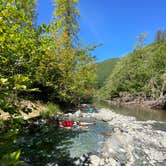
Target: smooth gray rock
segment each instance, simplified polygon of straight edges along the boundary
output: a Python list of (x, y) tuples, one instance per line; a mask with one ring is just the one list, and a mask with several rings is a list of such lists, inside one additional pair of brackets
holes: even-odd
[(76, 117), (78, 117), (76, 118), (81, 117), (82, 112), (80, 111), (82, 110), (79, 110), (77, 111), (71, 116)]
[(100, 160), (101, 160), (98, 156), (94, 155), (92, 155), (89, 157), (90, 161), (90, 165), (93, 166), (99, 166), (100, 164)]

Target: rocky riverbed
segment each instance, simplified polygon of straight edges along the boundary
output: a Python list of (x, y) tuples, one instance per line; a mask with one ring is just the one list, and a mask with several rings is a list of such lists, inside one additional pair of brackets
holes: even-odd
[[(153, 121), (137, 121), (134, 117), (130, 117), (118, 114), (114, 112), (109, 109), (100, 109), (97, 113), (93, 113), (91, 116), (96, 119), (101, 120), (107, 123), (113, 127), (113, 131), (108, 132), (104, 133), (106, 140), (101, 151), (101, 154), (86, 154), (79, 159), (81, 160), (76, 161), (74, 165), (104, 166), (166, 166), (166, 132), (161, 130), (153, 129), (153, 125), (159, 122)], [(82, 117), (90, 116), (85, 113), (81, 115)], [(75, 115), (80, 116), (80, 113), (81, 112), (76, 112)], [(166, 126), (166, 122), (160, 122), (165, 126)]]

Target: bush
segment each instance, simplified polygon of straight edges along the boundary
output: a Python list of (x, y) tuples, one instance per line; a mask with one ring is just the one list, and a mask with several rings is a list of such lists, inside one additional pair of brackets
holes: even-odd
[(60, 110), (58, 106), (52, 103), (48, 103), (48, 109), (44, 110), (41, 112), (40, 111), (40, 116), (43, 118), (47, 118), (52, 116), (56, 114), (56, 113), (60, 111)]
[(0, 162), (0, 165), (3, 166), (20, 166), (21, 164), (19, 160), (20, 154), (21, 154), (21, 150), (19, 150), (12, 153), (9, 153), (3, 156)]

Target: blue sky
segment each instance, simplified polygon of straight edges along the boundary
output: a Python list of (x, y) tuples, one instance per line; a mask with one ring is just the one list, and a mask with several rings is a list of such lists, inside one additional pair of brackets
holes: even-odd
[[(132, 51), (138, 35), (142, 33), (148, 33), (147, 44), (153, 41), (155, 36), (155, 32), (159, 29), (166, 29), (166, 0), (79, 0), (78, 8), (79, 8), (81, 16), (79, 20), (80, 31), (79, 36), (81, 41), (84, 45), (96, 43), (102, 43), (103, 45), (97, 48), (93, 53), (97, 57), (97, 61), (101, 61), (112, 58), (120, 57)], [(43, 22), (50, 23), (52, 16), (54, 8), (52, 4), (52, 0), (38, 0), (38, 5), (37, 10), (38, 16), (37, 23), (40, 24)]]

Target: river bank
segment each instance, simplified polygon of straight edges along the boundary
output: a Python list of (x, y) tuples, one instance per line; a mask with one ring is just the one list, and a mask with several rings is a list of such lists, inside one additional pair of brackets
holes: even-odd
[[(25, 120), (33, 118), (38, 117), (44, 112), (49, 110), (51, 111), (49, 107), (49, 103), (44, 103), (40, 101), (23, 100), (20, 100), (19, 105), (19, 110), (15, 112), (18, 112), (14, 114), (11, 114), (11, 116), (8, 112), (4, 112), (4, 111), (0, 109), (0, 120), (6, 120), (10, 118), (21, 118)], [(54, 103), (53, 107), (55, 107), (54, 109), (56, 109), (56, 106)], [(57, 112), (59, 111), (58, 109)]]
[[(105, 133), (105, 135), (107, 138), (103, 145), (102, 153), (98, 155), (89, 155), (86, 159), (84, 165), (97, 166), (120, 166), (118, 165), (125, 166), (164, 166), (166, 163), (166, 140), (165, 142), (166, 135), (165, 131), (158, 130), (153, 127), (153, 125), (159, 122), (155, 121), (138, 121), (133, 117), (126, 116), (117, 114), (109, 109), (101, 109), (97, 112), (92, 115), (95, 119), (103, 121), (107, 123), (113, 127), (113, 131)], [(160, 122), (164, 124), (166, 126), (166, 122)], [(79, 165), (80, 163), (75, 164)]]
[(156, 109), (161, 109), (166, 110), (166, 96), (161, 97), (157, 99), (149, 98), (142, 97), (138, 96), (137, 97), (129, 96), (121, 96), (123, 97), (114, 98), (111, 100), (106, 100), (109, 104), (118, 105), (137, 105), (145, 108)]

